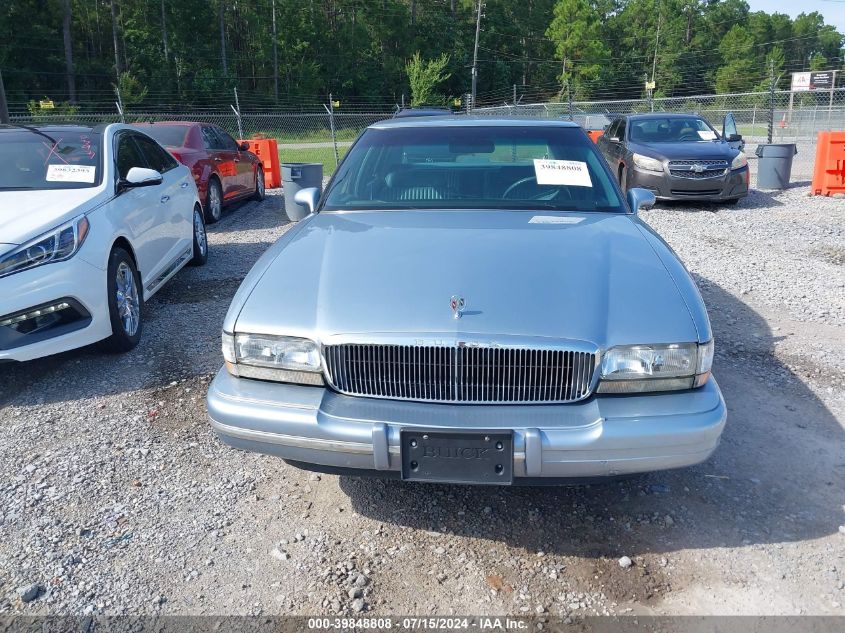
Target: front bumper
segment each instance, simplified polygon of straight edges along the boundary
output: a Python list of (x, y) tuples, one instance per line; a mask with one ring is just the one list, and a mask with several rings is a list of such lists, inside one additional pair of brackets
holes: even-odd
[(558, 405), (456, 405), (391, 401), (341, 395), (325, 388), (283, 384), (238, 378), (221, 369), (208, 390), (207, 406), (211, 424), (220, 438), (232, 447), (278, 456), (289, 460), (335, 468), (378, 471), (394, 475), (401, 470), (400, 429), (411, 427), (463, 431), (473, 429), (513, 431), (515, 478), (575, 478), (613, 476), (689, 466), (706, 460), (718, 445), (726, 419), (726, 407), (715, 379), (695, 391), (628, 396), (595, 396), (578, 403)]
[(66, 261), (48, 264), (0, 278), (0, 322), (6, 316), (30, 310), (39, 306), (49, 305), (65, 298), (74, 300), (89, 317), (78, 323), (78, 327), (57, 328), (53, 330), (45, 330), (40, 336), (25, 337), (12, 336), (12, 332), (0, 332), (0, 361), (26, 361), (82, 347), (111, 336), (111, 327), (107, 302), (106, 272), (92, 265), (77, 255)]
[(647, 189), (653, 192), (657, 199), (670, 201), (687, 200), (720, 201), (738, 199), (747, 196), (749, 188), (749, 171), (747, 166), (736, 170), (729, 170), (726, 175), (715, 178), (706, 178), (700, 179), (675, 177), (666, 171), (662, 173), (647, 171), (636, 168), (629, 169), (627, 187), (639, 187)]

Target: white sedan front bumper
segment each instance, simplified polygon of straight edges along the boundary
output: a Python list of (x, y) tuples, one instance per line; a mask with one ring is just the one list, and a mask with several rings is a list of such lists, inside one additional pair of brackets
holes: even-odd
[(380, 471), (387, 476), (397, 476), (401, 470), (399, 430), (412, 428), (459, 432), (477, 430), (513, 432), (515, 484), (521, 478), (587, 478), (630, 474), (689, 466), (706, 460), (717, 447), (726, 419), (726, 407), (715, 379), (711, 378), (705, 386), (691, 391), (623, 396), (594, 396), (578, 403), (543, 405), (455, 405), (382, 400), (341, 395), (325, 388), (282, 384), (233, 377), (222, 368), (209, 388), (207, 406), (213, 428), (223, 441), (237, 448), (279, 456), (289, 460), (333, 469)]
[(0, 278), (0, 323), (12, 315), (30, 311), (39, 306), (49, 306), (69, 298), (79, 304), (88, 317), (62, 328), (46, 329), (37, 336), (21, 336), (10, 330), (8, 326), (0, 326), (0, 361), (25, 361), (66, 351), (88, 345), (108, 337), (112, 333), (107, 302), (106, 271), (96, 267), (77, 255), (66, 261), (48, 264)]

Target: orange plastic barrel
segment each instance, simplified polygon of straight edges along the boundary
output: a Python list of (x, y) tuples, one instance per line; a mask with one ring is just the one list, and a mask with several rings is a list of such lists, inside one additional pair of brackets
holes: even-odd
[(845, 131), (824, 131), (817, 134), (816, 156), (811, 191), (812, 195), (837, 196), (845, 196)]
[(250, 151), (256, 155), (262, 162), (266, 188), (277, 188), (281, 186), (281, 172), (278, 149), (278, 144), (276, 139), (247, 139), (238, 141), (248, 143), (250, 147)]

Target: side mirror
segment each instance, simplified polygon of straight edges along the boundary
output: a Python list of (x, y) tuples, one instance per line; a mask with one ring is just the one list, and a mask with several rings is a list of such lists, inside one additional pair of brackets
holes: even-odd
[(611, 137), (607, 137), (609, 141), (616, 143), (620, 142), (620, 138), (615, 136), (609, 136)]
[(727, 139), (728, 142), (739, 142), (743, 140), (743, 136), (737, 133), (736, 133), (728, 136)]
[(163, 180), (162, 174), (155, 170), (147, 168), (133, 167), (129, 169), (125, 178), (119, 181), (118, 186), (119, 191), (132, 188), (160, 185)]
[(647, 210), (653, 208), (656, 202), (656, 197), (651, 191), (641, 188), (631, 188), (627, 193), (627, 200), (630, 207), (634, 213), (638, 213), (641, 210)]
[(301, 189), (294, 194), (294, 202), (308, 209), (309, 214), (313, 214), (315, 212), (320, 196), (320, 188), (315, 187)]
[(238, 146), (239, 151), (249, 151), (250, 149), (250, 144), (247, 142), (240, 142)]

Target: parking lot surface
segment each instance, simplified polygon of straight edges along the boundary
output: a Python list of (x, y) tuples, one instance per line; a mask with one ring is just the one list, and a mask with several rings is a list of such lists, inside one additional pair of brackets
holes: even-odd
[(319, 613), (434, 614), (552, 614), (575, 618), (585, 614), (845, 614), (845, 468), (845, 201), (805, 197), (806, 186), (775, 194), (755, 192), (735, 207), (661, 206), (642, 215), (674, 247), (696, 277), (709, 309), (718, 344), (714, 368), (730, 412), (722, 444), (712, 459), (696, 467), (591, 486), (501, 489), (424, 485), (310, 474), (274, 458), (230, 450), (215, 438), (205, 417), (204, 394), (221, 363), (219, 330), (230, 299), (253, 262), (288, 226), (279, 195), (238, 207), (209, 229), (211, 250), (207, 267), (182, 271), (146, 307), (144, 336), (138, 348), (120, 357), (86, 349), (25, 364), (0, 367), (0, 613), (315, 614)]

